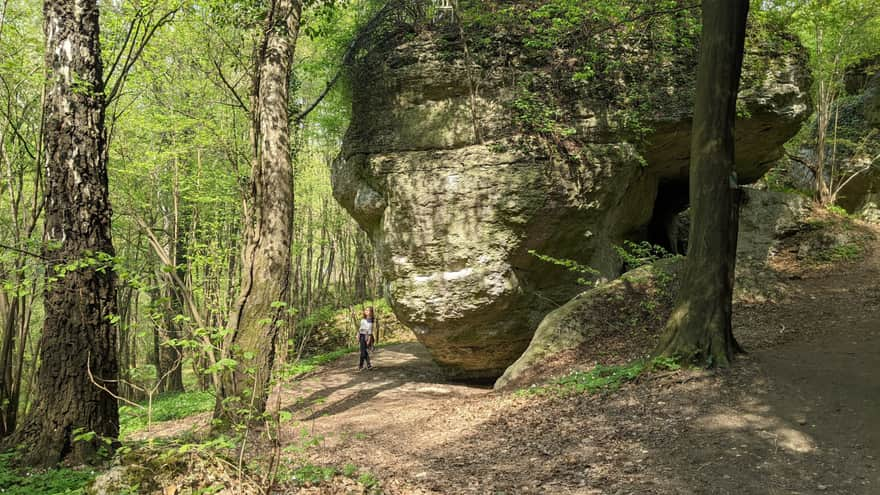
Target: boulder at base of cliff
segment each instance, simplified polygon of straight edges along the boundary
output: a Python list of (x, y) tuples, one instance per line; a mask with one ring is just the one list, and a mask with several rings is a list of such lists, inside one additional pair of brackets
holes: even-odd
[(537, 382), (583, 363), (619, 364), (646, 356), (655, 344), (670, 312), (684, 263), (684, 257), (662, 259), (653, 264), (637, 268), (602, 286), (583, 292), (561, 307), (548, 314), (540, 324), (529, 346), (523, 354), (495, 383), (495, 389), (517, 387)]

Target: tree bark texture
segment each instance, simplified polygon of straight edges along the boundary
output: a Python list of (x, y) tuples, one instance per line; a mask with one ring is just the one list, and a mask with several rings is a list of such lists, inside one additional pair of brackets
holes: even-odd
[(739, 209), (739, 196), (734, 167), (734, 125), (736, 114), (735, 106), (742, 65), (746, 21), (749, 4), (748, 0), (704, 0), (702, 4), (703, 25), (691, 143), (690, 177), (691, 225), (689, 247), (682, 287), (656, 353), (663, 356), (672, 356), (692, 365), (727, 366), (739, 348), (733, 336), (731, 326), (732, 302)]
[(275, 359), (276, 342), (280, 326), (286, 322), (287, 308), (274, 303), (290, 303), (291, 243), (294, 211), (293, 178), (290, 144), (289, 113), (289, 88), (294, 50), (299, 31), (302, 3), (298, 0), (273, 0), (268, 10), (263, 39), (255, 54), (255, 77), (251, 99), (252, 125), (251, 133), (253, 160), (245, 221), (241, 276), (241, 292), (230, 317), (229, 327), (234, 331), (229, 349), (239, 365), (224, 377), (222, 391), (215, 414), (235, 422), (265, 411), (270, 378)]
[[(32, 465), (52, 465), (62, 460), (77, 464), (95, 460), (105, 439), (115, 439), (118, 434), (118, 412), (116, 399), (93, 383), (89, 376), (89, 369), (96, 381), (115, 393), (118, 370), (116, 352), (116, 333), (109, 319), (116, 311), (114, 276), (108, 258), (97, 264), (87, 264), (62, 274), (60, 268), (75, 261), (101, 259), (99, 253), (114, 255), (110, 232), (111, 211), (108, 197), (104, 119), (104, 90), (99, 38), (99, 14), (96, 0), (44, 0), (48, 93), (45, 103), (46, 195), (45, 230), (48, 241), (42, 253), (48, 261), (47, 274), (50, 278), (45, 293), (45, 319), (40, 344), (41, 364), (37, 374), (35, 401), (20, 430), (10, 437), (9, 445), (24, 446), (23, 462)], [(91, 439), (74, 440), (79, 432), (95, 432)]]

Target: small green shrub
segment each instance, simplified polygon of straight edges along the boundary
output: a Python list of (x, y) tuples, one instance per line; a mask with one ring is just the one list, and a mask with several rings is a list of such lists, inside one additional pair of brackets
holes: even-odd
[(626, 270), (630, 270), (653, 263), (660, 259), (673, 257), (674, 256), (661, 246), (653, 244), (647, 241), (636, 242), (624, 240), (622, 246), (614, 246), (615, 250), (625, 265)]
[(378, 484), (378, 479), (371, 473), (367, 472), (360, 475), (357, 480), (360, 483), (368, 490), (375, 488)]
[[(591, 267), (581, 264), (576, 261), (568, 259), (562, 259), (553, 257), (539, 253), (531, 249), (528, 253), (539, 259), (539, 260), (559, 266), (571, 272), (581, 275), (596, 278), (600, 273), (599, 271)], [(592, 285), (593, 282), (583, 277), (579, 277), (577, 281), (579, 284), (586, 285)]]
[(306, 464), (294, 470), (291, 476), (292, 480), (300, 484), (317, 484), (331, 479), (337, 474), (337, 470), (332, 467), (323, 467), (310, 464)]
[(837, 205), (830, 205), (826, 208), (829, 212), (841, 217), (847, 218), (851, 218), (851, 214), (846, 210), (842, 207)]

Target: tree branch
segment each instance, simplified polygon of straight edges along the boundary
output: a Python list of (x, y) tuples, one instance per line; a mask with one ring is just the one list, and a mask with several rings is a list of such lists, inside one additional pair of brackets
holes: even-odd
[(129, 47), (129, 53), (124, 62), (120, 74), (109, 93), (105, 93), (106, 97), (105, 105), (109, 105), (114, 99), (118, 97), (120, 90), (128, 74), (133, 66), (141, 56), (144, 50), (158, 29), (172, 20), (175, 14), (182, 8), (179, 6), (163, 14), (151, 27), (143, 19), (143, 15), (139, 13), (138, 28), (138, 33), (141, 25), (145, 26), (146, 31), (140, 38), (140, 42), (136, 42), (137, 34)]
[(238, 104), (244, 111), (249, 113), (249, 109), (234, 87), (227, 79), (224, 74), (220, 65), (217, 60), (212, 57), (211, 61), (215, 68), (221, 80), (225, 87), (229, 90), (236, 100)]
[(307, 107), (294, 118), (293, 122), (300, 123), (318, 106), (329, 93), (341, 77), (344, 70), (351, 62), (356, 49), (359, 45), (361, 41), (375, 29), (378, 20), (387, 13), (391, 2), (388, 2), (372, 16), (361, 31), (349, 45), (343, 55), (341, 66), (332, 78), (326, 84), (320, 95)]
[(0, 243), (0, 248), (1, 248), (22, 254), (39, 259), (44, 260), (48, 260), (50, 259), (40, 254), (35, 253), (4, 244)]

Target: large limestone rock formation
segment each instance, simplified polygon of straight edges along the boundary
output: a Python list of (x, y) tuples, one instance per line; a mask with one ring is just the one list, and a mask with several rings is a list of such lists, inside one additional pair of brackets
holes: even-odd
[[(676, 53), (662, 66), (636, 48), (627, 52), (629, 73), (613, 84), (574, 82), (570, 73), (555, 73), (532, 55), (526, 55), (509, 33), (494, 36), (490, 49), (464, 51), (456, 29), (424, 29), (420, 31), (375, 35), (351, 70), (353, 118), (333, 170), (334, 195), (369, 234), (375, 246), (395, 312), (454, 376), (473, 378), (497, 377), (523, 352), (542, 318), (582, 289), (578, 278), (596, 279), (538, 259), (530, 251), (587, 265), (604, 277), (618, 276), (622, 265), (613, 247), (625, 239), (640, 239), (662, 231), (662, 220), (684, 206), (689, 148), (689, 122), (696, 49)], [(752, 47), (747, 58), (750, 76), (741, 93), (745, 118), (737, 122), (739, 179), (756, 180), (781, 153), (781, 145), (794, 134), (809, 111), (803, 67), (798, 58)], [(622, 105), (609, 103), (595, 88), (627, 83), (631, 79), (641, 83), (651, 108), (640, 113), (637, 129), (629, 125), (633, 115)]]

